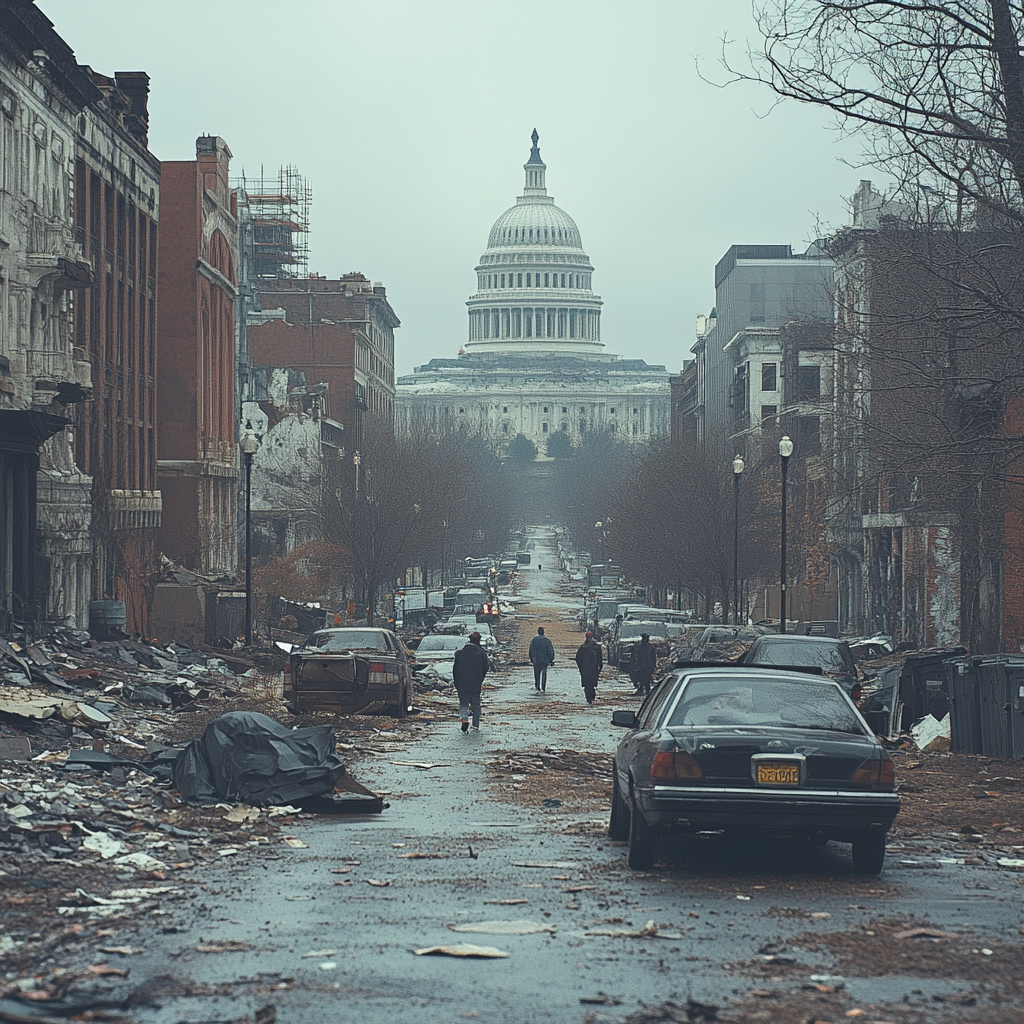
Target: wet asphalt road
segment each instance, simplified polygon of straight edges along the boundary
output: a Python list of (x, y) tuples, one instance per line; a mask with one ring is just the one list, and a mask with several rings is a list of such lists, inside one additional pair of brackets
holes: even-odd
[[(734, 850), (714, 844), (668, 851), (665, 863), (649, 876), (636, 875), (625, 866), (625, 847), (602, 836), (596, 814), (574, 815), (504, 804), (489, 798), (483, 764), (499, 750), (553, 747), (608, 752), (620, 736), (609, 725), (608, 705), (590, 708), (583, 702), (576, 671), (557, 666), (550, 672), (547, 697), (536, 695), (529, 667), (503, 674), (486, 700), (483, 729), (465, 736), (459, 731), (453, 707), (451, 721), (422, 722), (408, 748), (361, 764), (355, 775), (369, 787), (390, 791), (391, 807), (375, 819), (297, 822), (292, 829), (309, 849), (276, 848), (192, 874), (206, 883), (189, 903), (169, 903), (167, 918), (182, 931), (141, 933), (147, 951), (131, 961), (133, 982), (159, 973), (223, 988), (223, 996), (171, 1000), (162, 1007), (137, 1011), (138, 1019), (156, 1024), (232, 1020), (272, 1002), (279, 1022), (450, 1022), (464, 1018), (506, 1024), (581, 1021), (594, 1007), (579, 1000), (608, 992), (622, 1003), (602, 1013), (625, 1015), (639, 1004), (691, 998), (717, 1004), (762, 984), (735, 967), (753, 960), (765, 943), (810, 930), (834, 931), (857, 927), (873, 917), (915, 914), (945, 928), (970, 921), (980, 936), (1019, 942), (1020, 892), (1012, 875), (982, 867), (943, 864), (926, 870), (902, 865), (898, 849), (881, 879), (853, 876), (847, 848)], [(846, 978), (854, 998), (875, 1001), (955, 992), (964, 986), (945, 980)], [(557, 582), (554, 549), (539, 532), (530, 585), (524, 592), (543, 608), (574, 608), (551, 593)], [(414, 949), (462, 941), (501, 948), (509, 957), (489, 960), (413, 956)], [(498, 920), (537, 921), (553, 931), (524, 935), (457, 934), (448, 925)], [(640, 929), (650, 920), (677, 938), (586, 936), (587, 930)], [(235, 939), (252, 944), (250, 951), (203, 955), (193, 949), (198, 942)], [(637, 703), (625, 679), (604, 684), (629, 707)], [(800, 952), (800, 960), (828, 974), (828, 956)], [(524, 706), (543, 702), (553, 710), (549, 718), (523, 715)], [(391, 764), (394, 759), (438, 763), (431, 771)], [(437, 859), (402, 859), (410, 851), (441, 854)], [(518, 862), (557, 863), (558, 867), (517, 867)], [(489, 901), (527, 899), (517, 906)], [(312, 951), (333, 953), (304, 959)]]

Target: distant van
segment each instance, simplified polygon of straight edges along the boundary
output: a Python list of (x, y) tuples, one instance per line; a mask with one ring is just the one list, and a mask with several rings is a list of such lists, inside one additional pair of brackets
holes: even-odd
[(516, 559), (517, 565), (529, 565), (531, 562), (531, 554), (528, 552), (517, 552)]

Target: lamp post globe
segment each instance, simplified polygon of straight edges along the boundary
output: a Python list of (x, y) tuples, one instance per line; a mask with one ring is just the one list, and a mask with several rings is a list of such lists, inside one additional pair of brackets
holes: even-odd
[(746, 465), (741, 455), (737, 454), (732, 463), (732, 468), (734, 476), (734, 521), (733, 596), (733, 621), (735, 625), (739, 625), (739, 608), (738, 565), (738, 533), (739, 511), (739, 492), (740, 480)]
[(781, 526), (780, 619), (780, 633), (786, 633), (787, 617), (786, 609), (787, 587), (787, 486), (788, 462), (794, 451), (794, 444), (788, 435), (784, 435), (780, 440), (778, 448), (781, 462), (782, 493), (781, 498)]

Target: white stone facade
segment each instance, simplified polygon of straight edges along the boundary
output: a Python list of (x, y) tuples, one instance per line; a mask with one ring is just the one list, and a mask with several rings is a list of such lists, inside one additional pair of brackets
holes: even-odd
[(641, 442), (670, 433), (669, 379), (665, 368), (606, 353), (601, 336), (601, 298), (592, 291), (593, 266), (582, 247), (580, 233), (573, 219), (546, 194), (545, 170), (534, 130), (522, 196), (491, 227), (486, 250), (475, 269), (478, 290), (467, 299), (469, 336), (457, 359), (436, 359), (397, 381), (396, 428), (399, 434), (465, 432), (484, 435), (502, 445), (522, 433), (543, 451), (550, 434), (564, 430), (576, 444), (589, 432), (606, 431), (629, 441)]
[[(0, 545), (0, 615), (21, 619), (39, 614), (77, 626), (87, 625), (90, 570), (91, 479), (78, 471), (71, 455), (70, 403), (91, 386), (91, 368), (84, 355), (72, 349), (72, 293), (92, 280), (74, 235), (72, 210), (75, 137), (78, 117), (89, 99), (88, 84), (43, 15), (28, 6), (3, 27), (6, 41), (0, 49), (0, 418)], [(38, 471), (36, 496), (29, 501), (23, 492)], [(38, 543), (38, 550), (14, 550)]]

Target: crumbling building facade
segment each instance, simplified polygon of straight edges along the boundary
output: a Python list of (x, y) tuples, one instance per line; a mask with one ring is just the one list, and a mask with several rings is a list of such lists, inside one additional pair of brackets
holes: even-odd
[(73, 232), (72, 207), (75, 136), (81, 112), (97, 98), (96, 90), (50, 22), (33, 4), (0, 1), (0, 633), (8, 631), (14, 622), (29, 623), (48, 616), (80, 627), (88, 622), (90, 555), (90, 479), (73, 464), (71, 427), (73, 406), (90, 395), (91, 373), (85, 354), (74, 346), (70, 327), (75, 293), (90, 286), (93, 275)]

